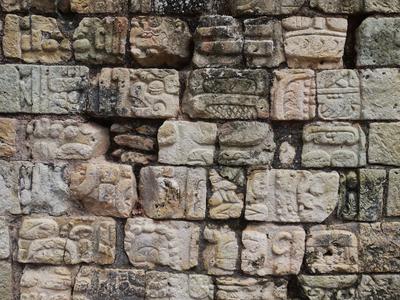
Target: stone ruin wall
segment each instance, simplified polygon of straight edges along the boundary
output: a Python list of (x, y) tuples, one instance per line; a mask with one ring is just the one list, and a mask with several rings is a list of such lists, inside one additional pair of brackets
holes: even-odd
[(267, 300), (400, 299), (400, 68), (400, 0), (129, 0), (1, 0), (0, 132), (0, 300), (49, 300), (150, 299), (203, 300)]

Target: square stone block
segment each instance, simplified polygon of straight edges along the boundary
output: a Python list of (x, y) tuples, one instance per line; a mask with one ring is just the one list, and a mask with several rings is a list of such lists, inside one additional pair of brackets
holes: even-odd
[(395, 123), (374, 123), (370, 124), (369, 140), (368, 159), (370, 164), (389, 165), (400, 166), (400, 134), (399, 136), (400, 128), (400, 122)]

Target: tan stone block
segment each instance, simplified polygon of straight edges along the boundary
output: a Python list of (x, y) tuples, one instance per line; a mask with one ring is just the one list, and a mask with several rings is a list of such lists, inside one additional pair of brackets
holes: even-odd
[(282, 143), (279, 148), (279, 159), (282, 166), (286, 168), (293, 167), (293, 164), (296, 158), (296, 148), (288, 142), (286, 141)]
[(0, 294), (3, 300), (12, 300), (13, 298), (13, 288), (12, 269), (11, 262), (7, 261), (0, 261)]
[(327, 299), (344, 299), (345, 296), (348, 299), (359, 299), (356, 296), (358, 281), (359, 279), (357, 275), (330, 275), (316, 276), (300, 275), (298, 279), (302, 289), (307, 299), (314, 299), (315, 295), (319, 295), (316, 297), (324, 297)]
[(400, 3), (396, 0), (364, 0), (365, 2), (365, 11), (369, 13), (373, 12), (378, 13), (396, 13), (400, 12)]
[(366, 275), (362, 274), (361, 281), (357, 290), (359, 299), (372, 299), (381, 297), (384, 299), (396, 299), (400, 294), (400, 274), (390, 274), (370, 275)]
[(398, 134), (400, 130), (400, 121), (395, 123), (374, 123), (370, 124), (369, 139), (368, 159), (370, 164), (389, 165), (400, 166), (400, 135)]
[(284, 0), (286, 1), (278, 0), (271, 0), (267, 1), (263, 0), (233, 0), (229, 1), (230, 7), (233, 14), (238, 16), (243, 15), (270, 15), (291, 14), (296, 13), (302, 7), (306, 0)]
[(389, 185), (387, 201), (386, 214), (388, 216), (400, 216), (400, 169), (392, 169), (389, 173)]
[(324, 0), (311, 0), (310, 4), (312, 8), (316, 8), (326, 13), (343, 14), (349, 14), (362, 13), (364, 9), (364, 4), (365, 0), (332, 0), (328, 1)]
[(5, 259), (7, 259), (10, 255), (10, 237), (9, 232), (8, 223), (4, 218), (0, 218), (0, 260)]
[(9, 162), (0, 160), (0, 215), (13, 214), (21, 214), (20, 197), (20, 183), (24, 185), (24, 176), (20, 176), (21, 163), (17, 162)]
[(111, 1), (107, 0), (70, 0), (71, 11), (82, 14), (88, 14), (107, 13), (112, 14), (117, 13), (121, 13), (127, 8), (127, 4), (128, 0), (115, 0)]
[(15, 155), (17, 150), (16, 146), (17, 130), (17, 120), (15, 119), (4, 118), (0, 118), (0, 157), (6, 158), (10, 158), (14, 156)]
[(3, 11), (7, 12), (24, 11), (34, 11), (48, 13), (53, 13), (57, 11), (65, 13), (69, 11), (69, 0), (60, 0), (56, 2), (53, 0), (0, 0), (0, 5)]

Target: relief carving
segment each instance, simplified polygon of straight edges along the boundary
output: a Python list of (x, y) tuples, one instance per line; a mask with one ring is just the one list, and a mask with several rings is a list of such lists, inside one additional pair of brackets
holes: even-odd
[(127, 8), (127, 0), (115, 0), (111, 1), (105, 0), (70, 0), (70, 7), (72, 12), (83, 14), (110, 13), (108, 14), (117, 13), (122, 13), (125, 8)]
[(287, 0), (283, 1), (277, 0), (232, 0), (230, 5), (232, 13), (236, 16), (247, 15), (270, 15), (289, 14), (296, 13), (302, 7), (306, 0)]

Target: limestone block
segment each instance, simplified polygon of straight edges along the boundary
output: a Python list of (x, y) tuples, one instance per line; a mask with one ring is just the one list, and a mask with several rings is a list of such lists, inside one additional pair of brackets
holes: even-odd
[(252, 68), (263, 67), (277, 67), (285, 61), (283, 46), (282, 26), (280, 21), (270, 20), (270, 18), (259, 18), (257, 19), (249, 19), (244, 21), (244, 46), (243, 51), (247, 66)]
[(73, 295), (73, 300), (87, 300), (110, 299), (120, 299), (143, 300), (145, 295), (145, 270), (127, 269), (119, 269), (101, 268), (94, 266), (82, 266), (80, 269), (75, 281)]
[[(21, 163), (14, 162), (0, 161), (0, 215), (4, 215), (9, 213), (14, 214), (20, 214), (21, 210), (19, 197), (20, 189), (19, 187), (20, 183), (20, 173)], [(21, 184), (23, 184), (23, 179), (21, 179)]]
[(80, 22), (79, 26), (75, 31), (73, 37), (74, 42), (73, 43), (75, 58), (78, 61), (91, 64), (121, 64), (124, 60), (126, 49), (125, 50), (128, 31), (128, 19), (124, 17), (106, 17), (102, 19), (98, 18), (85, 18)]
[(7, 221), (3, 218), (0, 218), (0, 260), (5, 259), (7, 259), (10, 255), (10, 238), (8, 225)]
[(365, 11), (368, 12), (389, 13), (396, 13), (400, 12), (400, 3), (396, 0), (364, 0), (365, 2)]
[(282, 21), (284, 32), (284, 45), (287, 62), (290, 68), (332, 69), (343, 67), (343, 58), (348, 23), (346, 19), (342, 18), (305, 17), (295, 16), (287, 18)]
[(349, 14), (362, 13), (364, 9), (364, 4), (365, 0), (332, 0), (328, 1), (324, 0), (311, 0), (310, 4), (312, 8), (315, 8), (320, 10), (326, 13), (341, 14)]
[(181, 19), (169, 17), (143, 16), (133, 18), (131, 22), (130, 41), (130, 51), (133, 58), (139, 65), (146, 67), (156, 67), (163, 66), (178, 67), (188, 63), (191, 57), (191, 43), (192, 37), (187, 23)]
[(230, 16), (209, 15), (201, 17), (197, 28), (194, 35), (194, 42), (195, 46), (193, 60), (194, 66), (199, 68), (210, 67), (230, 67), (239, 66), (243, 60), (242, 52), (243, 48), (243, 37), (242, 26), (239, 21)]
[(260, 170), (252, 172), (248, 179), (246, 202), (246, 211), (245, 215), (247, 220), (290, 223), (293, 222), (310, 222), (321, 223), (335, 210), (338, 201), (339, 177), (338, 172), (317, 172), (286, 170), (277, 170)]
[(377, 66), (396, 65), (400, 65), (400, 47), (398, 41), (400, 33), (400, 18), (389, 18), (381, 17), (377, 18), (373, 17), (369, 17), (363, 21), (363, 22), (358, 28), (356, 32), (357, 66)]
[(71, 45), (69, 40), (59, 29), (56, 19), (37, 15), (22, 17), (16, 15), (8, 14), (5, 19), (4, 27), (3, 50), (5, 57), (15, 59), (20, 59), (28, 63), (38, 63), (55, 64), (69, 61), (72, 56)]
[(179, 110), (179, 93), (180, 87), (179, 78), (179, 74), (176, 70), (158, 69), (139, 69), (113, 68), (103, 68), (100, 74), (99, 81), (99, 93), (98, 97), (92, 97), (91, 102), (91, 110), (98, 114), (108, 116), (132, 117), (153, 118), (167, 118), (176, 117)]
[(320, 168), (332, 166), (333, 167), (357, 167), (366, 165), (366, 137), (360, 125), (343, 122), (333, 122), (329, 123), (317, 122), (305, 126), (303, 130), (303, 138), (302, 165), (305, 167)]
[(160, 128), (158, 133), (159, 155), (158, 162), (175, 165), (198, 165), (203, 166), (213, 164), (217, 134), (217, 128), (216, 124), (201, 122), (173, 121), (166, 121)]
[(105, 0), (70, 0), (70, 7), (72, 12), (83, 14), (88, 14), (107, 13), (111, 14), (116, 13), (122, 13), (127, 8), (127, 4), (128, 0), (115, 0), (111, 1)]
[(241, 258), (241, 268), (244, 273), (248, 274), (261, 276), (270, 275), (280, 275), (299, 274), (302, 263), (305, 249), (305, 232), (303, 228), (299, 226), (279, 226), (271, 224), (263, 224), (261, 225), (250, 225), (243, 231), (242, 238), (243, 247)]
[(190, 269), (198, 264), (198, 247), (200, 231), (199, 225), (192, 223), (181, 221), (168, 221), (158, 222), (151, 219), (138, 217), (128, 220), (125, 227), (125, 250), (132, 265), (136, 267), (152, 269), (157, 266), (167, 266), (178, 271)]
[(288, 168), (288, 167), (292, 167), (294, 162), (296, 158), (296, 148), (288, 142), (286, 141), (282, 143), (279, 148), (279, 159), (282, 166)]
[(75, 166), (70, 172), (70, 186), (72, 197), (80, 201), (88, 212), (101, 216), (110, 216), (122, 218), (128, 218), (132, 213), (133, 208), (138, 199), (136, 185), (136, 180), (131, 166), (106, 162), (93, 162), (91, 163), (85, 163)]
[(288, 14), (297, 13), (304, 4), (306, 0), (289, 0), (285, 1), (277, 0), (267, 0), (269, 1), (261, 0), (233, 0), (229, 1), (232, 14), (237, 16), (244, 15), (273, 15)]
[(206, 275), (194, 274), (173, 273), (153, 271), (146, 272), (146, 299), (151, 300), (162, 300), (166, 299), (187, 300), (213, 300), (214, 288), (212, 278)]
[(12, 269), (11, 262), (7, 261), (0, 261), (0, 292), (2, 299), (6, 300), (10, 300), (13, 299), (13, 286), (12, 273)]
[(204, 238), (206, 241), (206, 247), (203, 252), (203, 261), (208, 274), (215, 275), (228, 275), (233, 274), (236, 269), (237, 262), (239, 257), (239, 248), (236, 233), (227, 226), (217, 227), (208, 225), (204, 230)]
[(391, 165), (400, 166), (400, 147), (399, 149), (400, 139), (399, 133), (400, 127), (400, 123), (398, 122), (396, 123), (374, 123), (370, 124), (369, 143), (368, 158), (370, 164), (374, 164)]
[(315, 118), (316, 102), (316, 85), (315, 72), (311, 70), (280, 70), (274, 72), (274, 77), (273, 86), (271, 91), (272, 109), (271, 115), (273, 120), (309, 120)]
[(218, 158), (218, 162), (223, 165), (243, 166), (244, 165), (258, 165), (271, 164), (273, 159), (276, 146), (274, 139), (274, 134), (270, 125), (266, 123), (256, 122), (235, 121), (223, 124), (219, 128), (219, 135), (218, 135), (220, 147)]
[(216, 285), (217, 291), (215, 300), (232, 300), (236, 299), (245, 300), (287, 300), (287, 287), (288, 283), (287, 280), (279, 278), (257, 278), (235, 277), (216, 277)]
[(358, 296), (360, 300), (365, 299), (388, 299), (386, 300), (395, 299), (400, 295), (400, 275), (396, 274), (384, 274), (382, 275), (362, 275), (361, 281), (358, 288)]
[(387, 202), (386, 213), (387, 216), (400, 216), (400, 169), (392, 169), (389, 173), (389, 185)]
[[(9, 158), (13, 157), (16, 153), (17, 149), (16, 141), (17, 135), (17, 121), (16, 119), (4, 118), (0, 118), (0, 157), (5, 158)], [(1, 95), (1, 90), (0, 93)]]
[(18, 262), (23, 263), (54, 264), (56, 265), (65, 264), (94, 263), (103, 265), (113, 263), (115, 258), (116, 228), (116, 224), (114, 220), (110, 218), (92, 217), (60, 217), (56, 218), (44, 217), (27, 217), (22, 220), (22, 224), (19, 233), (18, 248)]
[(263, 70), (216, 69), (202, 69), (191, 72), (188, 80), (187, 87), (183, 101), (183, 111), (188, 114), (192, 118), (217, 119), (249, 119), (268, 118), (269, 112), (269, 106), (268, 102), (269, 92), (269, 75), (267, 71)]
[(0, 6), (4, 12), (27, 11), (35, 11), (45, 13), (54, 13), (56, 10), (62, 12), (68, 12), (70, 6), (69, 4), (69, 0), (60, 0), (56, 2), (53, 0), (0, 0)]
[(85, 160), (101, 156), (105, 154), (109, 145), (109, 138), (107, 129), (96, 124), (88, 123), (82, 123), (78, 121), (70, 119), (66, 120), (51, 120), (47, 118), (42, 118), (31, 121), (26, 128), (27, 138), (27, 142), (32, 158), (36, 160), (52, 160), (56, 159), (73, 160)]
[(213, 1), (207, 0), (131, 0), (131, 12), (136, 13), (149, 13), (165, 15), (198, 15), (209, 12)]

